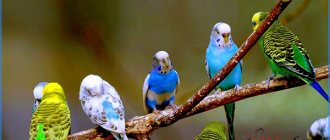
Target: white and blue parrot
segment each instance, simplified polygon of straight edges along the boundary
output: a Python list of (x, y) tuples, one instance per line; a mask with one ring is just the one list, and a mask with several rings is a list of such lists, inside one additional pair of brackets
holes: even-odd
[(329, 116), (325, 117), (327, 118), (321, 118), (319, 119), (314, 122), (313, 123), (307, 132), (307, 139), (310, 140), (328, 140), (330, 138), (329, 134), (330, 136), (329, 123)]
[[(225, 65), (232, 57), (236, 53), (238, 49), (231, 36), (231, 29), (229, 25), (220, 21), (219, 23), (215, 24), (211, 32), (209, 45), (206, 51), (206, 60), (205, 62), (207, 74), (208, 74), (210, 78), (214, 77)], [(242, 67), (240, 62), (223, 81), (218, 85), (217, 84), (216, 90), (220, 89), (223, 90), (228, 90), (232, 88), (237, 89), (241, 83), (242, 75)], [(234, 119), (235, 103), (225, 104), (224, 106), (226, 114), (228, 125), (229, 136), (229, 140), (235, 140), (234, 128), (233, 123)]]
[(164, 51), (158, 51), (153, 57), (153, 66), (151, 71), (147, 76), (144, 82), (143, 89), (143, 98), (144, 108), (147, 114), (148, 113), (157, 112), (160, 110), (164, 110), (167, 106), (171, 106), (172, 108), (176, 108), (175, 104), (174, 104), (176, 93), (178, 92), (178, 88), (180, 84), (179, 76), (178, 74), (173, 67), (168, 53)]
[(93, 123), (100, 126), (105, 129), (111, 132), (114, 137), (118, 140), (126, 140), (128, 139), (126, 135), (125, 126), (125, 114), (124, 107), (120, 98), (120, 97), (114, 87), (111, 86), (108, 82), (104, 81), (101, 77), (96, 75), (90, 74), (83, 79), (81, 85), (80, 89), (79, 98), (81, 101), (82, 107), (84, 111)]
[(47, 82), (39, 82), (36, 86), (33, 91), (34, 97), (34, 102), (32, 110), (32, 114), (34, 113), (40, 104), (41, 102), (41, 100), (43, 96), (43, 91), (44, 87), (49, 83)]

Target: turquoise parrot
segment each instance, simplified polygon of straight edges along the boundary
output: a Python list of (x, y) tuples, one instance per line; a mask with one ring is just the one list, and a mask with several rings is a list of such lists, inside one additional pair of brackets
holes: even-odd
[(178, 74), (174, 68), (167, 52), (163, 51), (158, 51), (153, 57), (153, 66), (151, 71), (147, 76), (145, 79), (143, 87), (143, 98), (144, 108), (146, 112), (146, 113), (157, 112), (159, 111), (157, 110), (164, 110), (167, 106), (171, 106), (172, 108), (176, 108), (175, 104), (174, 103), (176, 94), (177, 94), (180, 83), (179, 75)]
[[(236, 53), (238, 49), (231, 36), (231, 29), (229, 25), (220, 21), (219, 23), (215, 24), (211, 32), (210, 41), (208, 47), (206, 51), (206, 59), (205, 63), (207, 72), (210, 78), (215, 76), (225, 65), (232, 57)], [(242, 75), (242, 67), (240, 63), (234, 67), (234, 68), (226, 78), (218, 85), (217, 85), (216, 89), (227, 90), (233, 88), (237, 89), (241, 83)], [(234, 127), (234, 119), (235, 103), (231, 103), (224, 105), (227, 120), (228, 124), (229, 138), (231, 140), (235, 140)]]
[[(328, 101), (328, 95), (315, 79), (315, 72), (308, 54), (307, 53), (298, 37), (292, 32), (287, 28), (281, 24), (277, 19), (274, 22), (258, 41), (269, 63), (272, 70), (273, 74), (270, 78), (274, 77), (278, 74), (287, 77), (291, 78), (291, 77), (300, 79), (314, 88), (324, 99)], [(268, 12), (256, 12), (252, 18), (252, 22), (253, 30), (257, 30), (257, 29), (265, 18), (268, 16)]]
[(108, 131), (118, 140), (126, 140), (128, 139), (126, 135), (125, 126), (125, 112), (124, 107), (120, 98), (117, 91), (107, 82), (97, 75), (90, 74), (83, 79), (81, 85), (79, 95), (79, 99), (81, 100), (81, 104), (84, 111), (93, 123), (100, 126), (104, 129)]
[(194, 140), (227, 140), (225, 131), (225, 127), (222, 123), (217, 121), (213, 121), (213, 122), (208, 123), (203, 129), (199, 135), (194, 138)]
[(32, 119), (30, 126), (30, 130), (29, 134), (30, 134), (29, 140), (66, 140), (70, 130), (71, 121), (70, 116), (70, 111), (67, 105), (66, 98), (63, 90), (61, 86), (57, 83), (49, 83), (44, 87), (43, 94), (41, 102), (39, 106), (33, 114)]

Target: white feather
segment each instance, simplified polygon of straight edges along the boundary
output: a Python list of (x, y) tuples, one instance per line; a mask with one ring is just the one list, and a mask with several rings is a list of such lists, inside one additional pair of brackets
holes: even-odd
[(165, 51), (158, 51), (155, 55), (155, 57), (159, 60), (164, 59), (169, 57), (169, 54)]
[(42, 82), (38, 83), (38, 85), (34, 88), (33, 92), (35, 100), (36, 99), (41, 99), (43, 95), (43, 90), (45, 86), (47, 83), (48, 82)]

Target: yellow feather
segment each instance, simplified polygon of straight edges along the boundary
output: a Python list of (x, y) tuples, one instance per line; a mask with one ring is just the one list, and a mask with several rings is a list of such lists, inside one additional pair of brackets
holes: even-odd
[(255, 25), (253, 25), (253, 29), (254, 31), (259, 27), (262, 22), (261, 20), (260, 22), (261, 12), (258, 12), (254, 14), (252, 18), (252, 24), (254, 21)]

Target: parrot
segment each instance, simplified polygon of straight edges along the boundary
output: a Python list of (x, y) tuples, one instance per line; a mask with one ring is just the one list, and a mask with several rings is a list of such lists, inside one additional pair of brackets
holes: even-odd
[(328, 140), (329, 138), (330, 131), (329, 130), (329, 116), (325, 117), (327, 118), (322, 118), (317, 120), (312, 124), (310, 128), (307, 132), (307, 139), (310, 140)]
[(176, 94), (177, 94), (179, 88), (180, 82), (179, 76), (175, 69), (174, 68), (167, 52), (165, 51), (158, 51), (153, 57), (153, 61), (152, 68), (151, 72), (147, 75), (144, 81), (143, 90), (143, 97), (144, 109), (146, 113), (159, 112), (159, 110), (163, 110), (168, 106), (172, 107), (172, 109), (175, 109), (176, 107), (174, 103)]
[(82, 107), (85, 113), (90, 119), (93, 123), (108, 131), (118, 140), (129, 140), (126, 134), (125, 125), (125, 112), (123, 104), (118, 93), (114, 87), (110, 85), (107, 81), (103, 80), (99, 75), (89, 74), (82, 80), (79, 93), (79, 98), (81, 102)]
[(44, 87), (41, 101), (39, 106), (33, 114), (30, 126), (30, 130), (29, 135), (30, 135), (29, 140), (66, 140), (70, 130), (71, 125), (70, 112), (63, 89), (58, 83), (54, 82), (49, 83)]
[(203, 129), (199, 135), (194, 138), (194, 140), (227, 140), (225, 130), (225, 126), (221, 122), (215, 121), (211, 121), (213, 122), (209, 122)]
[[(287, 28), (281, 24), (277, 19), (274, 22), (258, 41), (266, 58), (267, 59), (273, 73), (273, 75), (268, 78), (268, 81), (277, 75), (279, 75), (290, 78), (296, 78), (300, 79), (311, 86), (328, 102), (329, 102), (327, 93), (323, 89), (316, 80), (315, 75), (314, 69), (308, 54), (307, 53), (298, 37), (292, 32)], [(254, 32), (259, 27), (264, 19), (268, 16), (269, 12), (258, 12), (253, 15), (252, 20), (252, 25)]]
[[(219, 22), (214, 25), (214, 26), (211, 32), (209, 45), (206, 51), (206, 59), (205, 63), (206, 71), (209, 77), (210, 78), (214, 77), (225, 65), (232, 57), (236, 53), (238, 49), (232, 38), (231, 33), (231, 28), (227, 23)], [(216, 86), (215, 90), (228, 90), (234, 88), (236, 91), (241, 83), (242, 75), (242, 60), (238, 65), (237, 64), (230, 73), (221, 83)], [(228, 124), (228, 128), (229, 140), (235, 140), (234, 127), (234, 119), (235, 103), (230, 103), (225, 105), (224, 106), (227, 120)]]
[(34, 113), (40, 104), (42, 98), (43, 92), (43, 90), (47, 83), (48, 84), (47, 82), (39, 82), (36, 86), (33, 91), (34, 97), (34, 102), (32, 110), (32, 114)]

